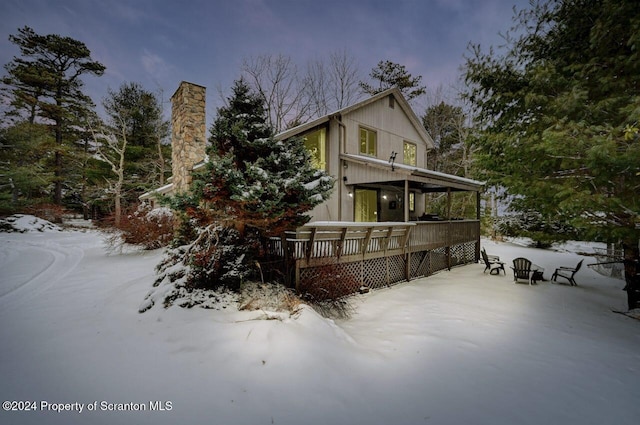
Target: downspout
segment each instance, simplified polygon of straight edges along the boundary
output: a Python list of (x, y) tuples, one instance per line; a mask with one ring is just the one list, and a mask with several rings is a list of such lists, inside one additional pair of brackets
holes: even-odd
[(409, 181), (408, 177), (406, 177), (404, 183), (404, 219), (405, 223), (410, 221), (409, 200)]
[(338, 195), (338, 221), (344, 221), (342, 212), (343, 192), (344, 194), (343, 188), (346, 184), (346, 177), (344, 174), (345, 166), (344, 160), (340, 160), (340, 156), (342, 153), (346, 153), (346, 126), (342, 123), (340, 114), (332, 116), (338, 126), (338, 145), (339, 153), (338, 157), (339, 161), (338, 180), (339, 180)]

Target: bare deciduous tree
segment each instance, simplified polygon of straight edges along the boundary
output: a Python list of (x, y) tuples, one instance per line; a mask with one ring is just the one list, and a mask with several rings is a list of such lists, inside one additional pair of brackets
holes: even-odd
[(125, 173), (125, 155), (128, 143), (127, 134), (127, 127), (124, 120), (120, 119), (119, 134), (104, 132), (96, 132), (94, 128), (90, 128), (96, 148), (96, 153), (99, 158), (109, 164), (113, 173), (116, 175), (115, 181), (107, 180), (110, 190), (113, 194), (114, 198), (114, 221), (115, 227), (119, 227), (121, 222), (122, 212), (122, 206), (123, 188)]
[(276, 133), (289, 127), (305, 121), (310, 118), (309, 103), (305, 95), (304, 84), (299, 76), (297, 67), (289, 57), (280, 54), (276, 56), (272, 55), (262, 55), (244, 60), (242, 66), (242, 73), (249, 83), (263, 99), (270, 114), (268, 123)]
[(318, 58), (308, 62), (303, 74), (299, 71), (299, 67), (288, 57), (283, 55), (262, 55), (244, 60), (242, 67), (242, 75), (250, 86), (261, 96), (270, 115), (269, 122), (276, 133), (306, 121), (345, 107), (356, 101), (361, 94), (359, 88), (360, 74), (355, 59), (345, 50), (330, 53), (329, 58)]
[(328, 60), (318, 59), (308, 63), (306, 76), (304, 80), (311, 107), (314, 117), (325, 115), (333, 111), (341, 109), (355, 102), (361, 94), (358, 84), (360, 80), (360, 74), (354, 58), (348, 54), (346, 50), (330, 53)]
[(330, 53), (329, 64), (329, 82), (333, 100), (337, 109), (343, 108), (357, 101), (361, 94), (359, 87), (359, 82), (361, 78), (360, 72), (358, 66), (354, 57), (345, 50)]

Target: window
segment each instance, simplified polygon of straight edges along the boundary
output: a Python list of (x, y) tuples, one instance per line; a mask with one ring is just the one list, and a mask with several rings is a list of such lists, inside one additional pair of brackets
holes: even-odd
[(415, 193), (413, 192), (409, 192), (409, 211), (411, 212), (415, 212)]
[(407, 165), (417, 166), (417, 148), (416, 144), (406, 141), (404, 143), (404, 148), (403, 152), (404, 154), (403, 159), (403, 163)]
[(365, 155), (376, 156), (376, 133), (375, 131), (363, 128), (360, 128), (360, 153)]
[(312, 164), (314, 168), (327, 171), (326, 146), (326, 128), (321, 128), (311, 132), (303, 136), (304, 143), (311, 156)]

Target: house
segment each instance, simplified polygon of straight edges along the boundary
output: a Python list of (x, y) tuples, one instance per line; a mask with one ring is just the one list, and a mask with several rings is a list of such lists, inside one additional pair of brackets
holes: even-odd
[(469, 191), (479, 193), (483, 186), (480, 182), (429, 170), (425, 168), (428, 152), (434, 148), (433, 141), (399, 90), (392, 88), (353, 105), (276, 135), (277, 139), (284, 140), (294, 137), (302, 137), (312, 155), (315, 163), (337, 179), (337, 188), (332, 198), (312, 211), (313, 221), (398, 222), (415, 221), (425, 213), (425, 194), (431, 192)]
[[(302, 138), (311, 153), (314, 164), (336, 178), (336, 190), (328, 201), (316, 207), (310, 214), (313, 221), (366, 222), (403, 222), (416, 221), (426, 213), (425, 193), (467, 191), (479, 194), (483, 187), (481, 182), (429, 170), (425, 166), (428, 154), (434, 147), (433, 141), (399, 90), (392, 88), (353, 105), (278, 134), (275, 139), (284, 140), (296, 137)], [(140, 199), (153, 202), (155, 193), (168, 195), (188, 190), (192, 171), (204, 163), (206, 155), (205, 88), (191, 83), (183, 82), (172, 97), (172, 176), (167, 185), (142, 195)]]
[[(336, 178), (336, 187), (331, 198), (311, 211), (311, 222), (299, 229), (272, 240), (270, 252), (285, 259), (287, 276), (294, 271), (297, 288), (311, 291), (310, 287), (300, 288), (301, 281), (312, 286), (326, 281), (326, 265), (330, 262), (340, 270), (340, 284), (346, 293), (352, 292), (362, 285), (376, 287), (431, 274), (456, 265), (477, 261), (480, 257), (480, 196), (483, 186), (481, 182), (426, 169), (428, 153), (435, 147), (433, 141), (399, 90), (392, 88), (355, 104), (278, 134), (274, 138), (285, 141), (292, 138), (302, 138), (311, 155), (314, 164)], [(140, 199), (153, 202), (156, 192), (169, 195), (188, 190), (193, 170), (204, 165), (206, 158), (205, 87), (183, 82), (172, 97), (172, 178), (166, 186), (142, 195)], [(446, 193), (449, 207), (452, 193), (461, 191), (476, 193), (476, 218), (463, 220), (445, 217), (424, 221), (429, 216), (427, 194), (436, 192)]]

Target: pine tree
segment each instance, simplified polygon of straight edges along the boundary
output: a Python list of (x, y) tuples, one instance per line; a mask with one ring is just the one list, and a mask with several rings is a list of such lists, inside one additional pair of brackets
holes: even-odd
[(45, 166), (45, 162), (51, 159), (50, 149), (54, 144), (50, 133), (45, 125), (22, 122), (5, 128), (0, 128), (0, 214), (14, 212), (30, 204), (42, 203), (46, 202), (47, 195), (46, 191), (52, 185), (53, 175)]
[(420, 85), (422, 76), (413, 77), (409, 74), (404, 66), (387, 60), (378, 62), (377, 67), (373, 68), (370, 74), (371, 79), (378, 84), (378, 88), (366, 82), (360, 82), (361, 89), (367, 94), (374, 95), (393, 87), (397, 87), (409, 101), (410, 100), (422, 95), (426, 92), (426, 87)]
[(273, 138), (271, 129), (266, 125), (266, 112), (259, 97), (253, 95), (244, 81), (238, 80), (233, 89), (233, 95), (229, 100), (229, 106), (219, 110), (219, 117), (212, 128), (211, 145), (209, 153), (210, 160), (207, 174), (199, 187), (201, 199), (212, 210), (227, 220), (233, 220), (235, 226), (241, 233), (246, 226), (256, 229), (263, 235), (277, 234), (286, 229), (304, 224), (309, 219), (303, 214), (327, 198), (334, 181), (325, 173), (312, 167), (309, 155), (301, 140), (277, 141)]
[(19, 47), (22, 57), (16, 57), (9, 63), (5, 65), (8, 75), (1, 80), (10, 89), (12, 105), (15, 109), (16, 114), (26, 111), (28, 115), (28, 121), (33, 123), (38, 119), (42, 119), (51, 125), (56, 143), (52, 167), (54, 172), (54, 184), (53, 199), (56, 204), (62, 204), (63, 188), (67, 183), (70, 166), (74, 162), (68, 159), (75, 155), (73, 128), (87, 116), (87, 112), (93, 108), (92, 100), (82, 92), (83, 84), (81, 77), (86, 74), (100, 76), (106, 71), (104, 65), (91, 59), (89, 50), (83, 42), (53, 34), (43, 35), (36, 34), (30, 27), (25, 27), (18, 30), (18, 34), (9, 36), (10, 41)]

